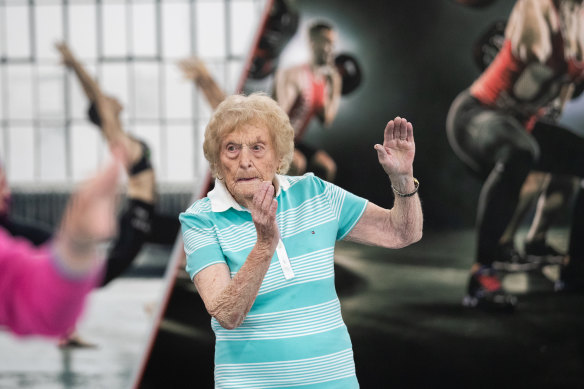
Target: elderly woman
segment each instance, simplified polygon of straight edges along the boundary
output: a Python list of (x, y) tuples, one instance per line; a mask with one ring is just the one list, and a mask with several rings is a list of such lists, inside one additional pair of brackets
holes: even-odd
[(412, 166), (415, 150), (412, 124), (398, 117), (386, 125), (383, 145), (375, 145), (380, 163), (390, 178), (396, 196), (394, 208), (386, 210), (310, 174), (294, 177), (284, 175), (292, 158), (294, 132), (285, 113), (274, 100), (263, 94), (230, 96), (218, 106), (205, 131), (204, 154), (216, 179), (214, 189), (180, 215), (187, 259), (187, 268), (212, 319), (212, 327), (216, 335), (215, 368), (216, 387), (285, 387), (298, 386), (346, 388), (358, 388), (350, 338), (340, 313), (340, 304), (335, 290), (333, 265), (335, 241), (342, 239), (391, 248), (400, 248), (419, 240), (422, 235), (422, 213)]

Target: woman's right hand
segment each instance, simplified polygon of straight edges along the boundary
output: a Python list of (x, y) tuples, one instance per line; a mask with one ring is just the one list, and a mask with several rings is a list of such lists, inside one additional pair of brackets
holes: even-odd
[(268, 181), (264, 181), (260, 185), (258, 190), (255, 194), (252, 202), (251, 213), (253, 222), (254, 222), (257, 234), (257, 242), (258, 248), (266, 250), (272, 254), (275, 250), (279, 240), (279, 232), (276, 220), (276, 213), (278, 204), (274, 197), (274, 187), (272, 183)]

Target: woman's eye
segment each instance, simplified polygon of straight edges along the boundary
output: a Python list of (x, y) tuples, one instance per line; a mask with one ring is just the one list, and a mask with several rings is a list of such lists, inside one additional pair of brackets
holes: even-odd
[(237, 150), (235, 149), (237, 149), (235, 145), (228, 145), (227, 147), (227, 151), (229, 152), (233, 152)]

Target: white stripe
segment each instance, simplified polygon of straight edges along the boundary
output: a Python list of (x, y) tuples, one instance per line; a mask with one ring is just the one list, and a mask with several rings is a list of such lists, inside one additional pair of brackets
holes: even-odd
[(241, 224), (237, 225), (231, 225), (217, 230), (226, 240), (236, 239), (241, 234), (245, 232), (249, 233), (250, 231), (255, 232), (254, 222), (245, 222)]
[[(327, 248), (315, 251), (299, 256), (290, 258), (290, 261), (294, 263), (294, 268), (298, 270), (302, 269), (314, 264), (316, 266), (324, 266), (329, 264), (326, 262), (334, 261), (334, 247)], [(272, 282), (281, 280), (278, 267), (270, 266), (264, 278), (264, 284), (268, 284)]]
[(301, 285), (306, 283), (324, 280), (334, 277), (334, 272), (332, 271), (330, 272), (317, 275), (301, 279), (297, 277), (292, 282), (284, 283), (284, 281), (278, 284), (274, 284), (272, 288), (264, 290), (262, 294), (271, 293), (277, 290), (293, 286)]
[(323, 195), (318, 195), (304, 202), (297, 207), (293, 208), (281, 213), (277, 217), (278, 225), (281, 227), (282, 237), (287, 237), (316, 226), (321, 225), (334, 219), (335, 217), (333, 213), (331, 213), (330, 207)]
[(240, 341), (263, 340), (279, 340), (291, 338), (295, 338), (314, 335), (319, 334), (341, 328), (345, 325), (341, 323), (337, 325), (332, 325), (325, 327), (315, 327), (314, 329), (303, 331), (298, 331), (293, 333), (287, 334), (281, 334), (273, 335), (267, 334), (260, 336), (255, 336), (237, 337), (235, 336), (227, 338), (228, 337), (216, 337), (217, 341)]
[(333, 185), (327, 185), (324, 193), (330, 197), (330, 203), (334, 213), (337, 220), (339, 219), (344, 201), (345, 196), (345, 192), (340, 189), (342, 188), (331, 186)]
[(321, 209), (326, 207), (327, 203), (326, 197), (323, 192), (323, 194), (319, 194), (305, 200), (302, 203), (295, 207), (287, 210), (278, 214), (278, 219), (290, 218), (302, 213), (306, 213), (306, 209), (312, 212), (315, 209)]
[[(272, 373), (269, 375), (273, 377), (277, 376), (281, 378), (290, 377), (296, 378), (298, 375), (298, 370), (297, 366), (292, 368), (283, 369), (276, 373), (273, 368), (253, 369), (254, 373), (248, 373), (247, 376), (251, 378), (252, 377), (258, 377), (262, 378), (266, 376), (266, 373)], [(351, 359), (346, 361), (336, 363), (333, 369), (338, 371), (347, 367), (352, 367), (353, 362)], [(226, 377), (231, 376), (240, 377), (242, 373), (241, 371), (234, 371), (227, 372), (229, 371), (221, 372), (222, 376)], [(324, 367), (330, 365), (330, 361), (323, 362), (317, 363), (312, 362), (310, 366), (316, 368), (320, 367)]]
[[(291, 324), (298, 322), (303, 323), (307, 321), (315, 321), (320, 317), (312, 315), (316, 312), (318, 312), (319, 316), (323, 316), (333, 314), (338, 311), (339, 307), (338, 304), (328, 304), (324, 305), (320, 304), (312, 307), (316, 307), (318, 308), (307, 310), (302, 310), (306, 312), (298, 312), (296, 309), (295, 312), (277, 315), (261, 317), (253, 317), (253, 315), (245, 320), (244, 323), (247, 324), (247, 328), (242, 326), (241, 330), (242, 332), (249, 331), (253, 331), (257, 330), (253, 326), (267, 325), (276, 328), (274, 325), (274, 320), (277, 320), (277, 325), (290, 323)], [(309, 320), (305, 319), (307, 318), (312, 318)]]
[(276, 367), (279, 369), (285, 368), (296, 369), (306, 365), (311, 366), (328, 361), (336, 360), (340, 357), (348, 355), (352, 355), (352, 349), (348, 348), (334, 353), (321, 356), (302, 359), (283, 361), (257, 362), (226, 364), (221, 364), (217, 365), (217, 370), (236, 368), (238, 367), (242, 369), (255, 369), (263, 367), (269, 368), (271, 366)]
[(196, 214), (201, 213), (210, 212), (211, 210), (210, 202), (204, 199), (197, 201), (190, 206), (185, 212), (187, 214)]
[[(334, 220), (335, 215), (331, 213), (323, 193), (308, 199), (298, 206), (281, 213), (277, 217), (277, 221), (281, 227), (282, 234), (282, 238), (288, 237)], [(254, 246), (258, 237), (253, 222), (245, 222), (238, 225), (230, 225), (216, 231), (219, 242), (224, 252), (238, 252)], [(200, 240), (201, 237), (188, 231), (184, 233), (185, 244), (190, 254), (191, 253), (207, 245), (212, 244), (207, 239), (190, 246), (190, 239)], [(208, 230), (215, 232), (215, 229), (212, 228), (208, 229), (200, 229), (204, 232)], [(189, 211), (195, 208), (196, 203)], [(310, 214), (310, 219), (305, 216)]]
[(227, 330), (220, 326), (216, 320), (212, 320), (212, 327), (215, 333), (217, 341), (234, 341), (268, 339), (279, 339), (302, 336), (324, 332), (344, 326), (340, 311), (340, 304), (337, 298), (328, 302), (311, 306), (279, 312), (254, 315), (248, 315), (243, 322), (238, 328), (231, 330)]
[(289, 315), (294, 315), (299, 312), (310, 310), (317, 310), (324, 306), (337, 303), (339, 299), (334, 299), (329, 301), (314, 305), (297, 308), (284, 311), (274, 312), (265, 313), (259, 314), (248, 315), (248, 317), (256, 318), (263, 317), (281, 317)]
[(233, 225), (223, 229), (219, 229), (217, 233), (220, 244), (224, 252), (236, 252), (252, 246), (256, 243), (257, 235), (253, 222), (246, 222), (240, 225)]
[(244, 388), (272, 388), (289, 386), (315, 384), (355, 376), (353, 357), (351, 349), (339, 352), (323, 356), (299, 360), (257, 363), (231, 364), (220, 364), (216, 366), (215, 377), (217, 387)]
[(259, 296), (283, 288), (301, 284), (311, 281), (315, 281), (329, 278), (334, 276), (334, 247), (331, 247), (289, 259), (293, 266), (295, 276), (293, 280), (287, 280), (283, 279), (279, 268), (275, 266), (270, 266), (258, 293)]
[[(334, 259), (332, 255), (325, 255), (327, 256), (314, 257), (307, 261), (302, 261), (302, 262), (292, 259), (296, 272), (302, 272), (306, 273), (307, 270), (313, 270), (317, 273), (328, 271), (333, 268), (333, 263)], [(268, 272), (264, 278), (262, 289), (267, 288), (275, 282), (282, 282), (281, 274), (278, 267), (274, 266), (270, 266)]]
[[(244, 378), (242, 378), (240, 373), (234, 374), (217, 376), (216, 380), (224, 381), (230, 378), (232, 382), (229, 387), (237, 387), (254, 388), (258, 387), (265, 388), (273, 388), (313, 384), (350, 377), (355, 375), (354, 366), (354, 361), (346, 361), (348, 362), (339, 363), (332, 366), (323, 366), (323, 371), (313, 372), (309, 373), (301, 371), (292, 371), (287, 374), (275, 374), (271, 372), (254, 375)], [(232, 385), (244, 385), (242, 386), (230, 386)]]
[(200, 249), (203, 247), (214, 244), (216, 245), (217, 241), (215, 237), (215, 232), (213, 228), (202, 228), (192, 227), (183, 233), (183, 238), (184, 242), (185, 252), (188, 255), (195, 251)]
[(291, 281), (281, 280), (277, 282), (270, 284), (268, 287), (262, 288), (261, 292), (258, 292), (258, 295), (262, 295), (276, 291), (281, 289), (303, 284), (310, 282), (314, 282), (334, 277), (334, 272), (335, 271), (331, 270), (326, 272), (312, 273), (308, 276), (304, 277), (305, 273), (296, 272), (296, 277)]

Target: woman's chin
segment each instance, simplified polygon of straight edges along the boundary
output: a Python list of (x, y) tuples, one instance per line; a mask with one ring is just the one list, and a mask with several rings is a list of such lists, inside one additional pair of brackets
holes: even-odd
[(237, 182), (234, 189), (236, 197), (242, 199), (247, 199), (251, 200), (259, 188), (262, 181), (259, 179), (255, 179), (253, 180), (242, 180)]

